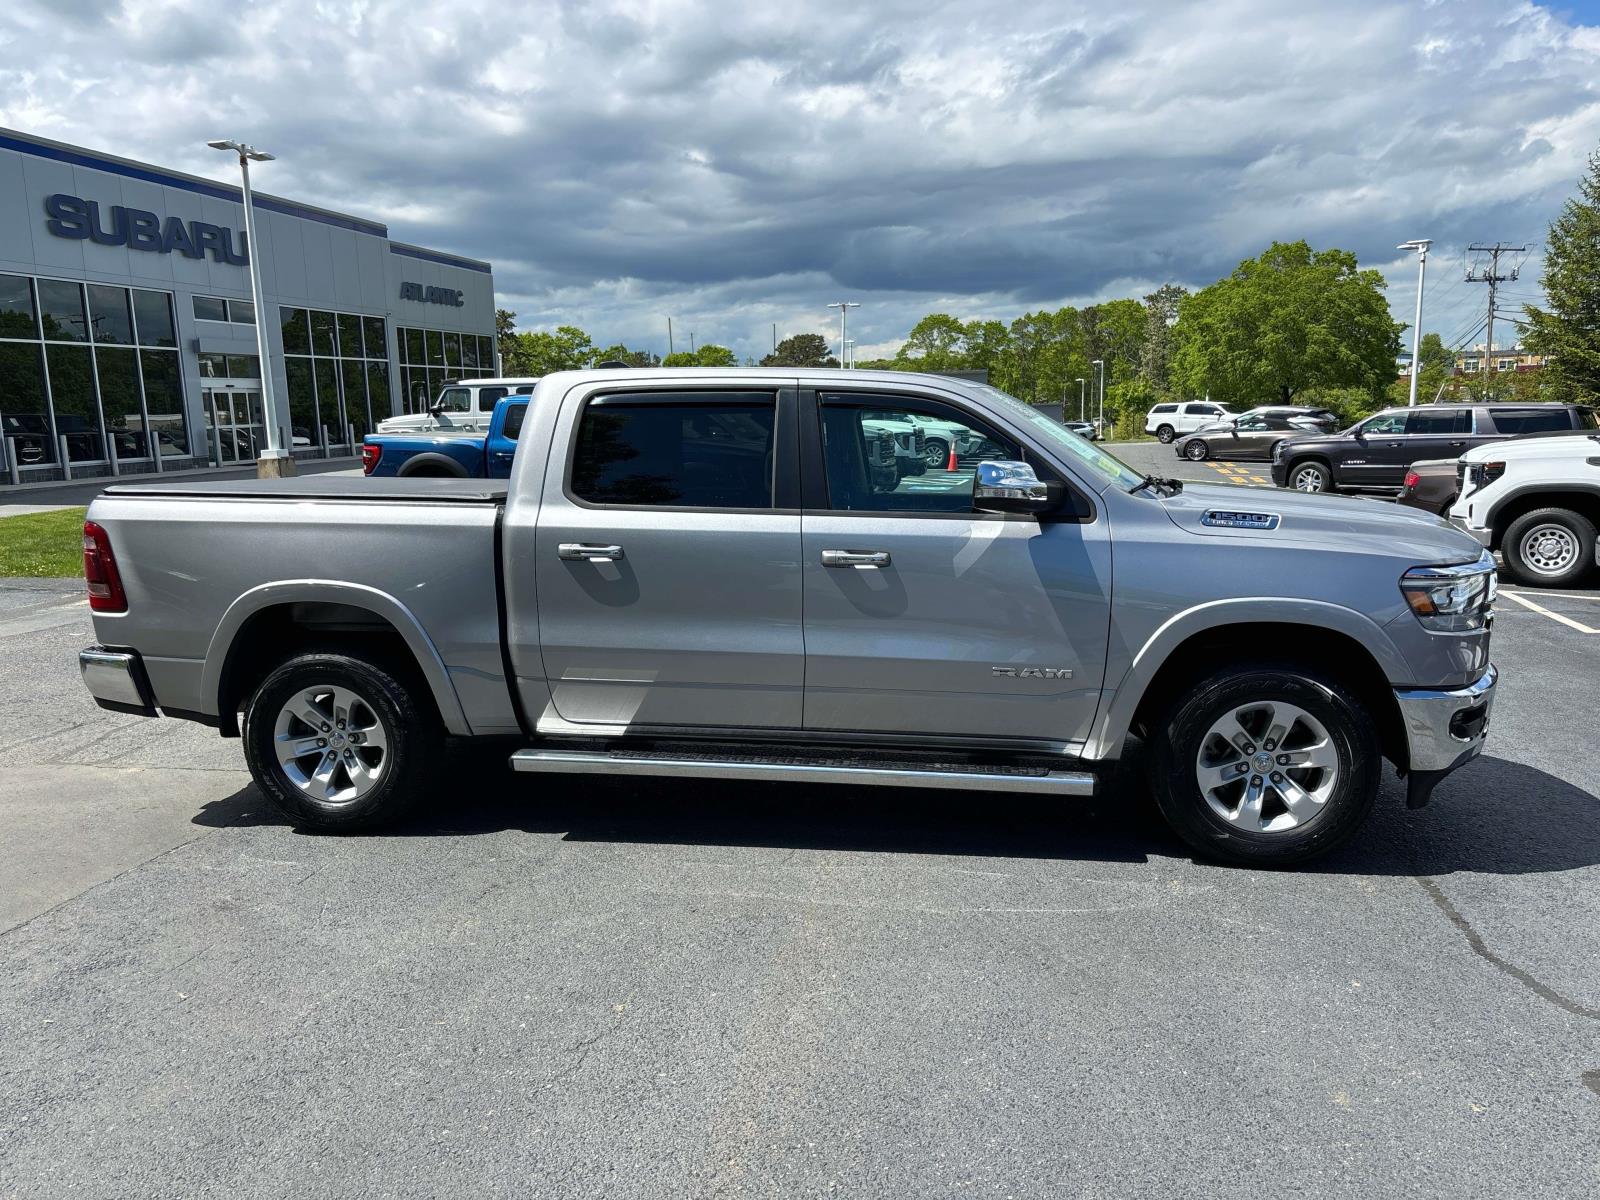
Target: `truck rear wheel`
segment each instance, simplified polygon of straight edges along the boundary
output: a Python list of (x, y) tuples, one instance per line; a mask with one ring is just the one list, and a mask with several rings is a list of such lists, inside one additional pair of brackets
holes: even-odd
[(1531, 511), (1515, 519), (1506, 530), (1501, 547), (1508, 571), (1520, 584), (1537, 586), (1568, 586), (1577, 582), (1595, 561), (1596, 527), (1581, 514), (1560, 508), (1550, 507)]
[(330, 832), (368, 830), (398, 819), (427, 792), (442, 750), (443, 734), (435, 715), (414, 699), (410, 688), (385, 667), (336, 653), (307, 653), (288, 660), (268, 675), (246, 704), (243, 737), (246, 759), (255, 782), (272, 805), (296, 827)]
[(1152, 785), (1159, 808), (1174, 832), (1202, 855), (1237, 864), (1272, 868), (1304, 861), (1341, 846), (1363, 822), (1374, 802), (1381, 776), (1380, 751), (1375, 731), (1360, 705), (1337, 684), (1297, 668), (1228, 668), (1194, 685), (1176, 703), (1154, 745)]

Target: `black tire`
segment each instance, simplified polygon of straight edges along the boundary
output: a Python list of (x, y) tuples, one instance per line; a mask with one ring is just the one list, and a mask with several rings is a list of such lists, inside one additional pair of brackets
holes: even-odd
[[(1314, 460), (1302, 460), (1291, 464), (1285, 474), (1288, 488), (1313, 494), (1318, 493), (1331, 493), (1335, 491), (1332, 473), (1327, 464)], [(1314, 475), (1318, 477), (1319, 483), (1313, 487), (1308, 486), (1302, 487), (1297, 481), (1305, 475)]]
[(1157, 428), (1156, 434), (1157, 438), (1162, 444), (1170, 444), (1176, 436), (1174, 428), (1168, 424), (1163, 424)]
[(944, 470), (948, 462), (949, 448), (948, 443), (941, 439), (931, 438), (925, 441), (922, 457), (926, 469)]
[[(1586, 516), (1563, 508), (1547, 507), (1528, 512), (1512, 521), (1502, 537), (1501, 548), (1507, 572), (1519, 583), (1530, 586), (1553, 587), (1571, 586), (1583, 578), (1595, 561), (1596, 527)], [(1541, 542), (1563, 546), (1572, 552), (1572, 562), (1559, 569), (1541, 564), (1538, 548)], [(1541, 537), (1541, 531), (1547, 531), (1554, 536)]]
[(1209, 457), (1209, 448), (1203, 440), (1196, 439), (1189, 442), (1185, 445), (1183, 452), (1185, 458), (1191, 461), (1199, 462), (1204, 461)]
[[(1247, 666), (1225, 669), (1193, 685), (1173, 706), (1155, 739), (1151, 761), (1151, 787), (1161, 813), (1175, 833), (1203, 856), (1239, 865), (1277, 867), (1303, 862), (1331, 851), (1349, 839), (1366, 818), (1374, 803), (1382, 773), (1379, 743), (1374, 728), (1359, 702), (1333, 680), (1298, 667)], [(1303, 825), (1270, 833), (1237, 828), (1213, 810), (1202, 794), (1195, 767), (1212, 724), (1231, 709), (1257, 702), (1279, 701), (1299, 707), (1323, 725), (1339, 762), (1333, 789), (1319, 812)]]
[[(432, 789), (433, 778), (442, 758), (444, 731), (422, 684), (403, 681), (410, 672), (340, 654), (316, 652), (295, 656), (270, 673), (246, 703), (242, 733), (246, 762), (257, 785), (274, 808), (298, 828), (329, 832), (370, 830), (396, 821)], [(276, 754), (277, 726), (280, 713), (295, 694), (322, 687), (341, 688), (354, 695), (381, 726), (386, 747), (374, 764), (382, 769), (369, 791), (339, 803), (317, 798), (296, 784)], [(354, 776), (334, 774), (355, 789)], [(315, 751), (308, 760), (312, 766), (321, 766)], [(303, 732), (309, 723), (293, 725)], [(303, 735), (314, 739), (318, 729)]]

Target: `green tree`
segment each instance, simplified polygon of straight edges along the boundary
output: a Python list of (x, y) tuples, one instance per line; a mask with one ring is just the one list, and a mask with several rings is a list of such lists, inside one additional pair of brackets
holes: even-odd
[(507, 361), (515, 361), (518, 368), (514, 373), (520, 375), (543, 375), (559, 371), (587, 368), (595, 358), (595, 348), (586, 332), (574, 326), (562, 325), (553, 332), (539, 331), (515, 335), (514, 358), (508, 356)]
[(617, 361), (625, 363), (629, 366), (642, 368), (661, 366), (661, 357), (649, 351), (631, 350), (624, 344), (618, 343), (609, 347), (594, 351), (593, 362)]
[(1173, 329), (1181, 302), (1189, 294), (1186, 288), (1169, 283), (1144, 297), (1145, 325), (1139, 368), (1140, 377), (1159, 395), (1169, 394), (1171, 389), (1171, 362), (1175, 341)]
[[(1455, 356), (1443, 343), (1441, 336), (1434, 331), (1423, 335), (1418, 352), (1418, 403), (1430, 403), (1453, 374)], [(1402, 404), (1409, 402), (1410, 380), (1409, 375), (1398, 377), (1388, 388), (1389, 403)]]
[(760, 365), (768, 367), (838, 367), (838, 360), (829, 354), (829, 347), (825, 338), (815, 333), (805, 333), (790, 336), (780, 341), (774, 351), (760, 360)]
[(738, 364), (737, 356), (731, 349), (712, 343), (700, 345), (694, 352), (678, 352), (667, 356), (662, 361), (662, 366), (673, 367), (732, 367)]
[(496, 343), (503, 369), (514, 376), (517, 372), (511, 370), (516, 345), (515, 322), (516, 313), (505, 309), (497, 309), (495, 315)]
[(1359, 387), (1378, 399), (1394, 377), (1401, 325), (1391, 318), (1384, 294), (1385, 282), (1378, 271), (1360, 269), (1354, 254), (1336, 249), (1314, 252), (1305, 241), (1272, 244), (1259, 258), (1246, 260), (1229, 276), (1181, 301), (1171, 372), (1175, 383), (1193, 393), (1208, 392), (1215, 399), (1248, 405), (1269, 400), (1287, 404), (1306, 387)]
[(924, 317), (915, 325), (895, 356), (908, 370), (935, 371), (966, 369), (965, 346), (966, 328), (960, 320), (948, 314), (934, 313)]
[(1544, 287), (1548, 308), (1526, 305), (1528, 325), (1525, 341), (1530, 350), (1552, 357), (1544, 368), (1550, 392), (1561, 399), (1592, 401), (1600, 396), (1600, 152), (1589, 156), (1587, 175), (1579, 182), (1577, 195), (1569, 199), (1549, 229), (1546, 241)]

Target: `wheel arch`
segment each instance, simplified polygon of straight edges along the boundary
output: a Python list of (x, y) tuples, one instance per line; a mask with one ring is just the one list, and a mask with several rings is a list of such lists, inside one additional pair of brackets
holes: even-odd
[(1404, 770), (1408, 760), (1408, 743), (1393, 686), (1408, 679), (1409, 666), (1382, 628), (1356, 611), (1326, 602), (1263, 599), (1216, 602), (1190, 609), (1171, 618), (1145, 642), (1106, 703), (1085, 752), (1095, 759), (1117, 759), (1130, 730), (1159, 717), (1162, 710), (1184, 687), (1228, 661), (1298, 666), (1331, 674), (1347, 685), (1378, 719), (1378, 734), (1386, 757)]
[(214, 702), (224, 736), (237, 736), (237, 706), (264, 675), (294, 651), (314, 645), (325, 646), (335, 633), (343, 646), (352, 644), (394, 657), (414, 671), (426, 687), (448, 733), (463, 736), (472, 733), (442, 657), (414, 614), (393, 596), (364, 585), (337, 581), (299, 580), (264, 584), (240, 596), (226, 611), (208, 646), (201, 681), (201, 696)]
[(406, 477), (424, 475), (438, 475), (447, 477), (468, 478), (470, 474), (461, 463), (444, 453), (429, 451), (415, 455), (402, 464), (397, 473), (399, 477)]
[(1490, 511), (1488, 523), (1492, 531), (1491, 548), (1498, 549), (1507, 530), (1512, 522), (1529, 512), (1548, 507), (1564, 508), (1583, 516), (1600, 529), (1600, 493), (1561, 483), (1551, 483), (1522, 488)]

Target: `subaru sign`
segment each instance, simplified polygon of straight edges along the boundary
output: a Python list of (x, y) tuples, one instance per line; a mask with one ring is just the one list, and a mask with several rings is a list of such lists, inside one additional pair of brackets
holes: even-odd
[(240, 237), (240, 248), (234, 249), (234, 230), (193, 219), (187, 222), (174, 215), (163, 220), (154, 212), (114, 205), (103, 216), (99, 202), (63, 194), (52, 194), (45, 199), (48, 231), (55, 236), (167, 255), (175, 250), (188, 258), (201, 259), (209, 252), (214, 261), (231, 265), (245, 265), (248, 260)]

